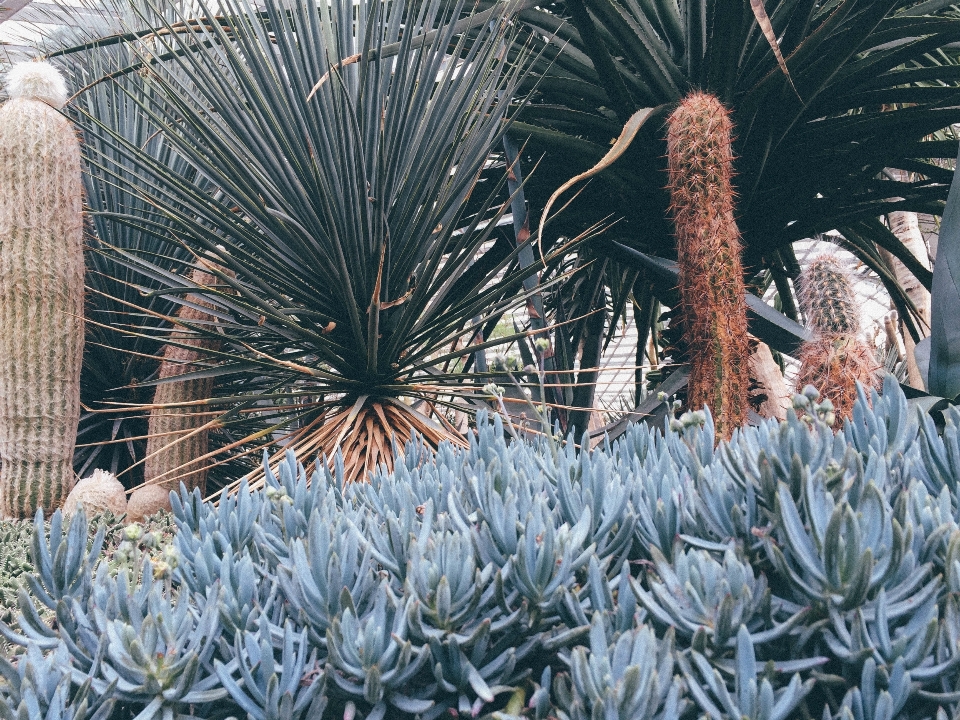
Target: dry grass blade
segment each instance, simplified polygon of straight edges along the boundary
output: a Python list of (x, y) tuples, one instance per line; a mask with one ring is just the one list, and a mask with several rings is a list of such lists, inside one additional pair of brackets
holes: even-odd
[(623, 155), (630, 146), (640, 129), (656, 108), (643, 108), (634, 113), (625, 124), (620, 135), (611, 148), (601, 160), (591, 168), (567, 181), (551, 195), (542, 213), (538, 233), (539, 240), (548, 219), (550, 210), (557, 199), (566, 191), (577, 184), (601, 172), (610, 166)]

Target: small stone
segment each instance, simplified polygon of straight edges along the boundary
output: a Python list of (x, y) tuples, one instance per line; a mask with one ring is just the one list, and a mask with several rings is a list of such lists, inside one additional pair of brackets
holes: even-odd
[(127, 512), (127, 501), (124, 487), (113, 474), (107, 471), (98, 469), (94, 471), (93, 475), (78, 482), (71, 491), (64, 502), (63, 511), (65, 516), (70, 517), (75, 513), (78, 505), (82, 505), (88, 518), (102, 511), (111, 511), (115, 516), (120, 516)]
[(129, 499), (127, 506), (128, 520), (140, 522), (146, 518), (162, 510), (171, 511), (170, 494), (170, 489), (155, 484), (141, 486), (135, 489)]

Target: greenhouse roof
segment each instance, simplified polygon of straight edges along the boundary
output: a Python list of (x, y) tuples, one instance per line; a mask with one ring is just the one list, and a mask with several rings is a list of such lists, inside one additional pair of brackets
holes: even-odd
[(36, 49), (30, 46), (30, 42), (44, 32), (66, 27), (75, 27), (77, 22), (83, 19), (86, 10), (79, 6), (68, 11), (60, 4), (38, 0), (7, 0), (0, 7), (0, 46), (7, 62), (14, 62), (32, 57), (36, 54)]

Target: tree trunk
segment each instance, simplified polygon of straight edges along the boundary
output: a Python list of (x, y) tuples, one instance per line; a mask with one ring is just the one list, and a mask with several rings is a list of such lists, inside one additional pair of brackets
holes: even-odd
[[(921, 332), (925, 335), (929, 334), (930, 312), (930, 293), (900, 261), (884, 250), (882, 255), (895, 276), (898, 283), (916, 307), (922, 320), (918, 325)], [(920, 262), (925, 267), (930, 267), (927, 247), (920, 228), (917, 214), (913, 212), (898, 211), (888, 214), (888, 222), (890, 229), (900, 241)], [(915, 343), (901, 321), (900, 328), (905, 348), (909, 385), (921, 389), (925, 388), (914, 355)], [(906, 180), (905, 174), (901, 171), (892, 171), (897, 179)]]
[(761, 417), (785, 420), (791, 404), (791, 399), (781, 371), (767, 345), (751, 338), (751, 353), (749, 357), (749, 371), (751, 382), (750, 395), (751, 405)]
[(573, 405), (579, 409), (570, 412), (568, 429), (573, 430), (577, 439), (589, 428), (590, 416), (593, 410), (597, 379), (603, 341), (606, 318), (606, 309), (602, 306), (586, 319), (587, 327), (580, 362), (580, 370), (577, 375), (577, 382), (574, 390)]

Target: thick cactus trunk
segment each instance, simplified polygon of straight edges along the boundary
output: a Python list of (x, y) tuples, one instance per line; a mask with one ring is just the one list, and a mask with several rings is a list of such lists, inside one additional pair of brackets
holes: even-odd
[(859, 306), (851, 284), (844, 269), (836, 259), (826, 254), (812, 260), (798, 280), (799, 299), (806, 322), (813, 331), (815, 338), (801, 347), (800, 354), (801, 366), (797, 380), (797, 391), (810, 383), (833, 403), (835, 416), (842, 421), (851, 414), (856, 397), (856, 382), (869, 386), (879, 386), (878, 364), (873, 351), (859, 337), (861, 327)]
[(45, 63), (27, 63), (13, 69), (8, 76), (9, 101), (0, 110), (0, 491), (0, 509), (4, 516), (28, 517), (41, 507), (47, 513), (59, 507), (75, 483), (72, 462), (80, 409), (80, 375), (84, 342), (83, 319), (82, 188), (79, 141), (69, 121), (55, 109), (65, 101), (65, 86), (56, 69)]
[[(208, 453), (208, 430), (197, 430), (207, 423), (211, 416), (204, 413), (204, 408), (177, 405), (207, 399), (212, 395), (213, 378), (200, 378), (158, 384), (153, 402), (156, 407), (151, 411), (145, 466), (145, 483), (155, 483), (167, 489), (177, 490), (181, 481), (190, 490), (199, 487), (204, 494), (208, 461), (198, 460)], [(183, 332), (174, 332), (170, 338), (181, 346), (170, 344), (165, 347), (159, 377), (165, 379), (200, 369), (194, 363), (203, 358), (205, 351), (219, 349), (218, 341)], [(183, 322), (200, 326), (212, 322), (214, 318), (202, 310), (184, 305), (177, 315)], [(198, 285), (211, 286), (218, 282), (216, 276), (200, 269), (194, 269), (191, 280)], [(187, 297), (193, 305), (209, 307), (211, 305), (194, 294)]]
[(691, 368), (688, 390), (688, 404), (692, 409), (707, 404), (714, 414), (718, 436), (729, 438), (733, 430), (745, 422), (748, 405), (748, 364), (749, 352), (740, 237), (734, 218), (734, 193), (731, 182), (732, 161), (731, 136), (732, 126), (728, 112), (715, 96), (695, 92), (684, 99), (668, 120), (669, 187), (676, 234), (679, 270), (679, 285), (686, 341)]

